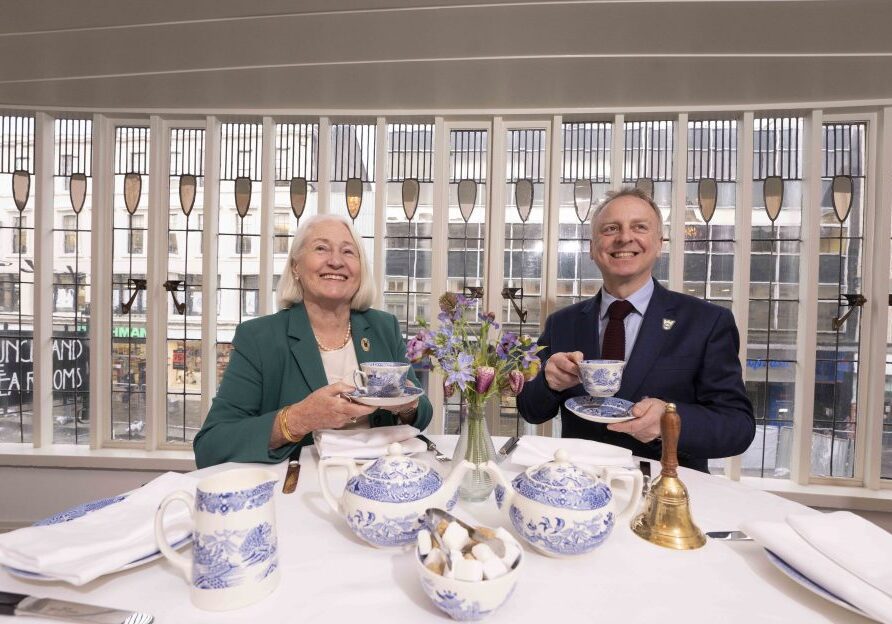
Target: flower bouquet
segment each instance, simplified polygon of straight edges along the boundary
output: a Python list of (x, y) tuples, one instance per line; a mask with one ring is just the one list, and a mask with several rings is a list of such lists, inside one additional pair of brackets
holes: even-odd
[[(495, 451), (486, 425), (485, 406), (488, 401), (502, 395), (515, 396), (520, 393), (525, 381), (535, 376), (539, 370), (540, 360), (537, 354), (540, 348), (530, 336), (501, 331), (493, 313), (478, 314), (479, 326), (472, 326), (465, 315), (474, 307), (474, 300), (455, 293), (445, 293), (439, 300), (439, 327), (435, 330), (429, 327), (423, 319), (417, 320), (423, 329), (408, 341), (407, 350), (408, 359), (427, 368), (440, 371), (445, 375), (444, 391), (447, 398), (458, 392), (463, 399), (464, 417), (454, 459), (467, 459), (476, 465), (495, 458)], [(493, 488), (492, 481), (486, 473), (479, 469), (468, 473), (459, 490), (460, 496), (466, 500), (485, 500)], [(490, 329), (498, 331), (495, 342), (490, 340)]]

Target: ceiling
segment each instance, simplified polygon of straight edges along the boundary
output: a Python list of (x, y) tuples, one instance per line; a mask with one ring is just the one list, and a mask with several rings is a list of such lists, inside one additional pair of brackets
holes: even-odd
[(478, 0), (410, 2), (403, 0), (252, 0), (96, 0), (89, 2), (0, 0), (0, 106), (82, 108), (108, 111), (151, 110), (222, 114), (258, 109), (272, 113), (325, 111), (382, 113), (684, 109), (870, 101), (892, 102), (892, 3), (887, 0), (648, 1), (644, 0), (507, 2)]

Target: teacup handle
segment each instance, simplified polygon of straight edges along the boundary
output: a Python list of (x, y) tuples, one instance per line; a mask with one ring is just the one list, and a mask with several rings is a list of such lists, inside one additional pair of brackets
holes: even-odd
[(356, 388), (363, 392), (367, 392), (368, 380), (368, 376), (364, 371), (360, 370), (354, 370), (353, 375), (353, 381)]
[(616, 520), (617, 524), (624, 523), (631, 520), (633, 513), (637, 510), (639, 499), (639, 494), (642, 490), (643, 486), (643, 476), (640, 470), (614, 467), (606, 469), (605, 479), (609, 485), (616, 481), (632, 481), (632, 486), (628, 502), (622, 510), (617, 512)]
[(329, 457), (321, 460), (318, 466), (318, 471), (320, 488), (324, 498), (335, 513), (339, 513), (339, 500), (335, 498), (330, 489), (327, 480), (327, 472), (330, 467), (342, 467), (346, 468), (349, 474), (348, 478), (358, 475), (359, 473), (354, 460), (350, 458), (336, 457)]
[(167, 507), (174, 502), (182, 502), (188, 506), (190, 517), (194, 526), (194, 495), (184, 491), (176, 491), (166, 496), (161, 503), (156, 511), (154, 527), (156, 542), (160, 551), (183, 575), (188, 582), (192, 583), (191, 572), (191, 559), (175, 551), (169, 544), (165, 534), (163, 520)]

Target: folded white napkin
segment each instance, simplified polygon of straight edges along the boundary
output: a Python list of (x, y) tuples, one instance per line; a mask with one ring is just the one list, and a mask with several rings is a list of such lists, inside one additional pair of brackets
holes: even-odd
[(567, 450), (571, 462), (592, 466), (633, 466), (632, 452), (627, 449), (594, 441), (571, 438), (555, 438), (540, 436), (524, 435), (519, 440), (516, 448), (510, 456), (510, 461), (516, 464), (524, 466), (533, 466), (553, 460), (555, 452), (559, 449)]
[[(835, 514), (816, 514), (790, 515), (785, 522), (756, 521), (743, 524), (741, 528), (761, 545), (774, 553), (806, 577), (835, 595), (860, 609), (870, 617), (882, 622), (892, 624), (892, 596), (864, 579), (862, 575), (867, 576), (883, 585), (887, 581), (890, 556), (889, 546), (892, 539), (888, 534), (875, 543), (869, 538), (879, 536), (872, 528), (867, 535), (863, 523), (856, 523), (865, 534), (861, 536), (851, 533), (842, 534), (856, 524), (849, 518), (838, 519)], [(821, 544), (821, 551), (804, 537), (797, 528), (807, 533), (810, 539)], [(876, 568), (877, 561), (883, 561), (882, 569)], [(847, 550), (841, 559), (837, 559), (841, 550)], [(851, 572), (849, 565), (858, 570), (858, 574)], [(882, 550), (885, 555), (873, 551)]]
[(315, 444), (320, 457), (343, 457), (359, 459), (368, 459), (380, 457), (386, 454), (387, 448), (391, 443), (398, 442), (402, 444), (404, 453), (424, 452), (427, 448), (426, 444), (414, 437), (421, 431), (409, 424), (365, 429), (339, 430), (320, 430), (314, 433)]
[[(157, 552), (154, 530), (154, 514), (165, 495), (177, 490), (184, 490), (194, 494), (197, 478), (176, 473), (166, 473), (132, 492), (120, 501), (66, 522), (24, 528), (0, 535), (0, 564), (79, 585), (84, 584), (98, 577), (118, 570), (128, 564)], [(189, 511), (184, 504), (170, 505), (166, 518), (167, 535), (171, 544), (187, 538), (191, 531)]]

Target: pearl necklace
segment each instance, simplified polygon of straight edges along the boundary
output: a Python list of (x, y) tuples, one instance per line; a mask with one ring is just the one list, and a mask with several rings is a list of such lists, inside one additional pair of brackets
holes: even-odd
[(322, 344), (318, 337), (314, 331), (314, 336), (316, 340), (318, 348), (322, 351), (326, 352), (337, 351), (344, 348), (350, 341), (352, 337), (352, 326), (349, 320), (347, 329), (342, 342), (339, 346), (335, 347), (328, 347)]

